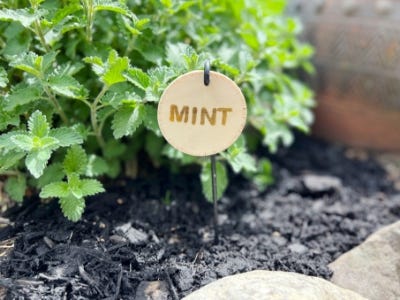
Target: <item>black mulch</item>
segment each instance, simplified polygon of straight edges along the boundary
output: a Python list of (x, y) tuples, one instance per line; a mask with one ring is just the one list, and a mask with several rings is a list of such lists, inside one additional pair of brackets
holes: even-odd
[[(15, 225), (0, 230), (0, 240), (16, 237), (14, 250), (0, 264), (0, 285), (7, 287), (7, 299), (134, 299), (138, 285), (143, 281), (163, 280), (169, 284), (169, 299), (180, 298), (203, 285), (227, 275), (258, 269), (290, 271), (327, 278), (332, 275), (327, 265), (341, 254), (357, 245), (378, 228), (400, 218), (400, 197), (396, 197), (383, 169), (374, 160), (360, 161), (347, 159), (342, 148), (306, 138), (301, 138), (293, 147), (273, 157), (278, 182), (266, 192), (258, 193), (250, 183), (239, 177), (232, 179), (228, 192), (220, 202), (221, 239), (219, 245), (213, 245), (212, 205), (203, 200), (197, 178), (180, 175), (168, 175), (161, 171), (152, 178), (133, 181), (117, 180), (108, 188), (108, 192), (87, 201), (87, 208), (82, 221), (75, 223), (65, 220), (60, 213), (57, 203), (42, 205), (35, 199), (28, 199), (23, 206), (8, 213)], [(303, 181), (305, 174), (330, 175), (341, 179), (343, 185), (315, 191), (305, 188)], [(114, 228), (125, 224), (125, 233)]]

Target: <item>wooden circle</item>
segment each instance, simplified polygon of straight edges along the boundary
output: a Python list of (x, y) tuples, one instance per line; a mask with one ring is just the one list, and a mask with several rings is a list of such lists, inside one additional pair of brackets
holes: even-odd
[(237, 85), (230, 79), (224, 75), (213, 71), (210, 72), (210, 82), (208, 86), (204, 86), (204, 71), (192, 71), (179, 77), (168, 86), (161, 97), (158, 107), (158, 121), (161, 132), (168, 142), (175, 148), (187, 154), (194, 156), (206, 156), (215, 154), (224, 150), (234, 143), (241, 133), (246, 123), (247, 111), (245, 98)]

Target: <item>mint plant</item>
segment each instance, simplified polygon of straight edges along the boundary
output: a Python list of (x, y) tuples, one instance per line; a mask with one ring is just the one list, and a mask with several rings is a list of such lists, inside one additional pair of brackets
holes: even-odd
[(272, 182), (270, 162), (264, 158), (259, 159), (251, 153), (262, 144), (275, 152), (280, 144), (289, 145), (293, 139), (292, 129), (307, 132), (312, 119), (313, 96), (310, 90), (295, 78), (298, 70), (313, 71), (309, 60), (313, 48), (298, 41), (296, 36), (302, 28), (297, 21), (283, 16), (285, 0), (194, 1), (80, 0), (53, 1), (49, 0), (15, 0), (0, 2), (0, 178), (5, 179), (5, 190), (13, 200), (22, 201), (27, 189), (35, 190), (43, 199), (58, 198), (64, 216), (73, 221), (80, 220), (85, 206), (85, 198), (105, 190), (98, 178), (114, 178), (129, 166), (138, 164), (137, 155), (144, 152), (155, 167), (167, 166), (176, 171), (185, 166), (196, 164), (201, 167), (200, 177), (206, 198), (211, 199), (210, 166), (207, 160), (188, 156), (174, 149), (163, 141), (157, 122), (157, 104), (164, 89), (176, 77), (191, 70), (202, 69), (205, 59), (211, 60), (213, 69), (226, 74), (240, 86), (248, 102), (248, 126), (241, 138), (218, 158), (217, 167), (219, 197), (228, 185), (228, 168), (253, 180), (259, 188), (264, 188)]

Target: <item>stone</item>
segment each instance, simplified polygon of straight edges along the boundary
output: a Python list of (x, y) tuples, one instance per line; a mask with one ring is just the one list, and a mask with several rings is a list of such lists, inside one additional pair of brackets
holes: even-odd
[(303, 254), (307, 252), (308, 252), (309, 249), (305, 246), (303, 244), (297, 243), (293, 243), (288, 246), (289, 250), (294, 253)]
[(183, 300), (201, 300), (205, 299), (212, 300), (233, 300), (252, 299), (257, 300), (261, 299), (282, 300), (367, 300), (356, 293), (337, 286), (323, 279), (290, 272), (272, 271), (266, 271), (258, 270), (250, 272), (229, 276), (216, 281), (205, 286), (183, 298)]
[(365, 242), (346, 253), (341, 256), (332, 263), (329, 266), (333, 272), (332, 282), (342, 287), (355, 291), (369, 299), (374, 300), (389, 300), (400, 299), (400, 220), (392, 225), (386, 226), (370, 236)]
[(127, 238), (130, 243), (135, 245), (139, 245), (143, 244), (147, 241), (149, 237), (148, 234), (132, 227), (130, 223), (127, 223), (122, 225), (115, 228), (116, 231), (121, 233), (125, 238)]
[(192, 267), (188, 266), (181, 265), (177, 266), (176, 266), (178, 271), (176, 275), (175, 276), (175, 281), (181, 291), (185, 291), (190, 289), (193, 286), (195, 273), (195, 269), (192, 265)]
[(134, 299), (139, 300), (168, 300), (169, 296), (169, 291), (166, 282), (162, 281), (142, 281), (138, 286), (136, 290), (136, 294)]
[(338, 189), (342, 186), (341, 180), (339, 178), (331, 176), (319, 175), (308, 174), (303, 176), (302, 181), (304, 186), (309, 192), (314, 193), (318, 193), (331, 192)]

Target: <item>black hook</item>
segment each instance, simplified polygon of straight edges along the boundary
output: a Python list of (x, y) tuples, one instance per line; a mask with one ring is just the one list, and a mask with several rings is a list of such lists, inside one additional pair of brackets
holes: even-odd
[(204, 64), (204, 85), (208, 86), (210, 82), (210, 64), (209, 60), (206, 60)]

